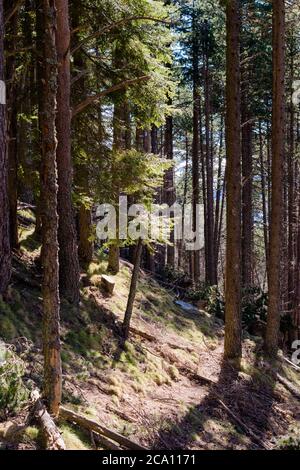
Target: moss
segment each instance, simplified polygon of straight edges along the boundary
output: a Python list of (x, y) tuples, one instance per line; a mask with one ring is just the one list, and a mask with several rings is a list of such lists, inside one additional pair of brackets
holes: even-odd
[(40, 432), (38, 428), (34, 426), (29, 426), (25, 428), (24, 434), (25, 440), (33, 441), (39, 444), (41, 444), (41, 437)]
[(168, 367), (167, 371), (172, 380), (177, 381), (179, 380), (180, 376), (180, 374), (177, 368), (173, 365), (172, 365)]
[(108, 388), (108, 393), (111, 395), (118, 396), (116, 397), (121, 398), (122, 394), (122, 388), (120, 386), (116, 386), (112, 385)]
[(67, 450), (91, 450), (91, 446), (88, 438), (86, 434), (82, 431), (74, 427), (69, 426), (69, 425), (64, 424), (61, 426), (62, 436), (63, 438), (67, 448)]

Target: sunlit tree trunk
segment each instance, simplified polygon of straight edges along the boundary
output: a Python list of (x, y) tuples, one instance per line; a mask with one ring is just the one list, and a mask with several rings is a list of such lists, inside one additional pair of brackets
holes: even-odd
[(225, 348), (224, 352), (225, 358), (240, 360), (241, 354), (241, 313), (240, 309), (241, 285), (241, 275), (240, 271), (241, 261), (241, 121), (240, 108), (241, 104), (240, 87), (240, 0), (227, 0), (226, 4), (227, 30), (227, 60), (226, 73), (227, 77), (226, 92), (226, 101), (227, 105), (226, 116), (227, 180), (227, 220), (226, 224), (227, 230), (226, 267), (226, 286), (225, 333)]
[(56, 0), (57, 16), (57, 22), (56, 39), (58, 62), (58, 78), (57, 111), (56, 123), (58, 144), (57, 149), (58, 191), (58, 203), (59, 225), (58, 229), (59, 253), (60, 283), (60, 292), (69, 301), (76, 304), (79, 302), (79, 266), (77, 240), (75, 225), (75, 218), (72, 200), (72, 175), (73, 171), (71, 153), (71, 121), (70, 98), (71, 89), (70, 82), (70, 42), (69, 9), (68, 0)]
[[(6, 291), (10, 280), (11, 272), (11, 259), (9, 233), (9, 215), (8, 192), (8, 168), (6, 146), (6, 111), (5, 100), (0, 102), (0, 295)], [(0, 0), (0, 76), (1, 98), (5, 99), (4, 84), (4, 25), (3, 4), (3, 0)]]
[(55, 120), (56, 112), (57, 79), (58, 69), (55, 38), (56, 22), (55, 0), (43, 0), (43, 6), (45, 30), (44, 52), (45, 70), (45, 77), (43, 99), (42, 132), (42, 158), (41, 181), (42, 223), (42, 252), (43, 274), (42, 288), (43, 302), (43, 338), (44, 360), (44, 394), (48, 404), (49, 410), (54, 416), (58, 415), (62, 389), (62, 373), (61, 368), (59, 318), (60, 310), (59, 287), (58, 238), (57, 239), (58, 225), (57, 200), (58, 191), (57, 178), (56, 151), (57, 146)]
[(270, 243), (268, 273), (269, 287), (269, 303), (265, 344), (265, 350), (268, 355), (272, 357), (276, 357), (278, 350), (278, 344), (279, 336), (281, 299), (280, 276), (281, 249), (282, 241), (283, 199), (283, 172), (285, 132), (285, 32), (285, 4), (284, 0), (277, 0), (273, 2), (273, 108), (272, 131), (272, 188), (271, 211)]

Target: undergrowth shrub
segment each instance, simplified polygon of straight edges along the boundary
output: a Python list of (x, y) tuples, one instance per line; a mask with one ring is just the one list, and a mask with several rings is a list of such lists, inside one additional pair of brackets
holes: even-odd
[(187, 288), (191, 286), (192, 285), (192, 281), (188, 274), (182, 270), (176, 269), (175, 270), (173, 266), (168, 265), (164, 267), (159, 271), (159, 275), (163, 278), (165, 282), (172, 284), (179, 287), (180, 288)]
[(293, 429), (289, 432), (290, 433), (277, 441), (276, 446), (277, 450), (300, 450), (300, 430), (298, 429)]
[(10, 413), (15, 413), (21, 408), (23, 403), (27, 401), (29, 393), (22, 380), (25, 372), (25, 364), (23, 360), (15, 354), (12, 348), (7, 346), (2, 342), (0, 342), (0, 417), (4, 418)]
[[(247, 328), (249, 327), (258, 320), (266, 322), (268, 303), (268, 295), (258, 287), (251, 287), (242, 291), (242, 316), (243, 326)], [(191, 302), (204, 301), (206, 302), (206, 308), (207, 312), (219, 318), (225, 319), (225, 302), (224, 295), (217, 286), (208, 286), (204, 284), (200, 285), (193, 289), (189, 289), (186, 294), (185, 298)]]
[(242, 295), (242, 318), (244, 326), (248, 327), (256, 321), (259, 320), (265, 322), (267, 317), (268, 299), (267, 293), (263, 291), (258, 287), (250, 287), (243, 290)]

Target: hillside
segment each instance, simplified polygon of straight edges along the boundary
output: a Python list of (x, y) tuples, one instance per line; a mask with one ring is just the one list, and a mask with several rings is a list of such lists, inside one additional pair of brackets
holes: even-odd
[[(125, 311), (131, 274), (131, 265), (123, 261), (121, 272), (117, 275), (114, 294), (109, 298), (99, 287), (99, 280), (106, 267), (106, 260), (95, 257), (82, 281), (81, 294), (82, 298), (79, 311), (62, 302), (61, 317), (64, 405), (151, 449), (247, 449), (272, 448), (297, 425), (300, 417), (300, 401), (275, 379), (271, 366), (264, 363), (261, 354), (262, 340), (245, 333), (242, 368), (239, 372), (230, 365), (222, 362), (223, 352), (224, 326), (222, 320), (195, 308), (189, 313), (176, 305), (174, 296), (143, 271), (140, 280), (129, 341), (122, 347), (120, 324)], [(7, 298), (0, 303), (0, 337), (11, 348), (16, 373), (0, 379), (9, 382), (10, 392), (0, 391), (0, 417), (2, 422), (23, 423), (28, 412), (29, 390), (42, 387), (43, 361), (41, 350), (41, 334), (42, 312), (40, 287), (39, 246), (33, 235), (33, 215), (27, 212), (20, 214), (26, 222), (21, 231), (21, 249), (14, 257), (14, 279)], [(1, 441), (1, 448), (40, 448), (42, 444), (37, 427), (32, 423), (19, 432), (9, 433)], [(68, 449), (90, 449), (97, 445), (89, 434), (75, 426), (60, 421), (59, 426)], [(300, 389), (300, 373), (282, 363), (279, 367), (280, 374)]]

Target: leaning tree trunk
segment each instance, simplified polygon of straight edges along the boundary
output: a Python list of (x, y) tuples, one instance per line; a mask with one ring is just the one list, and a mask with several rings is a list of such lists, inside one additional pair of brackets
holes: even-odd
[(226, 8), (227, 24), (227, 61), (226, 70), (227, 78), (226, 93), (227, 97), (226, 124), (227, 168), (226, 174), (227, 180), (227, 216), (226, 281), (225, 337), (224, 354), (226, 358), (239, 360), (241, 356), (241, 314), (240, 310), (241, 282), (240, 264), (241, 258), (241, 134), (241, 122), (240, 107), (241, 103), (240, 80), (240, 0), (227, 0)]
[(0, 100), (0, 295), (6, 291), (10, 280), (11, 272), (11, 258), (9, 234), (9, 216), (8, 193), (8, 168), (6, 148), (6, 127), (5, 118), (6, 114), (5, 99), (4, 68), (4, 25), (3, 4), (3, 0), (0, 0), (0, 95), (1, 93)]
[(58, 203), (59, 225), (58, 230), (59, 252), (60, 290), (61, 294), (69, 301), (76, 304), (79, 302), (79, 265), (74, 212), (72, 201), (72, 173), (71, 140), (70, 81), (70, 38), (69, 15), (68, 0), (56, 0), (57, 14), (57, 23), (56, 38), (58, 61), (58, 82), (57, 105), (57, 116), (56, 120), (58, 144), (57, 149), (58, 191)]
[(270, 240), (268, 273), (269, 289), (269, 303), (265, 344), (265, 350), (267, 354), (272, 357), (276, 357), (278, 351), (278, 347), (280, 320), (281, 289), (280, 288), (280, 270), (282, 235), (283, 201), (283, 171), (285, 136), (285, 51), (285, 4), (284, 0), (273, 1), (273, 109), (272, 132), (272, 186)]
[(130, 323), (133, 311), (134, 303), (135, 300), (139, 275), (141, 261), (141, 257), (143, 248), (143, 242), (140, 238), (136, 247), (136, 253), (134, 267), (131, 282), (130, 290), (123, 324), (124, 339), (128, 339), (130, 327)]
[(45, 65), (45, 77), (43, 99), (42, 134), (42, 158), (41, 181), (42, 221), (42, 252), (43, 274), (42, 290), (43, 298), (43, 336), (44, 358), (44, 392), (48, 405), (50, 413), (54, 415), (58, 415), (62, 389), (62, 379), (60, 349), (59, 314), (60, 310), (59, 287), (58, 238), (57, 240), (58, 224), (57, 201), (58, 188), (57, 179), (56, 150), (57, 146), (55, 120), (56, 112), (57, 77), (58, 70), (55, 38), (56, 22), (55, 0), (43, 0), (43, 7), (45, 26), (44, 57)]

